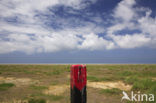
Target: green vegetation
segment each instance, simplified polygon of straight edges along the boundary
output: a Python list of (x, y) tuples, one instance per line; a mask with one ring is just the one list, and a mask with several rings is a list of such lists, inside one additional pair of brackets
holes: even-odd
[(94, 76), (87, 76), (87, 80), (92, 81), (99, 81), (99, 78), (98, 78)]
[(14, 73), (22, 73), (36, 75), (36, 74), (40, 74), (45, 75), (43, 74), (48, 75), (58, 75), (65, 72), (70, 72), (70, 68), (69, 70), (70, 65), (0, 65), (0, 71), (3, 72), (11, 73), (9, 72)]
[(0, 84), (0, 91), (8, 90), (10, 88), (14, 86), (14, 84), (12, 83), (4, 83)]
[[(69, 79), (70, 71), (70, 65), (0, 65), (0, 77), (4, 78), (9, 77), (18, 78), (16, 79), (23, 78), (29, 78), (33, 81), (38, 79), (39, 83), (25, 83), (28, 85), (20, 86), (15, 86), (11, 83), (3, 83), (2, 79), (1, 81), (0, 79), (0, 94), (4, 95), (0, 95), (0, 99), (4, 100), (7, 98), (11, 99), (16, 98), (27, 98), (27, 100), (29, 100), (29, 103), (45, 103), (46, 101), (53, 102), (51, 103), (56, 102), (61, 103), (59, 102), (69, 103), (70, 101), (70, 89), (64, 93), (60, 95), (56, 96), (51, 94), (47, 95), (42, 92), (50, 87), (48, 86), (55, 85), (69, 85), (70, 83), (70, 77)], [(104, 64), (106, 65), (94, 65), (91, 64), (87, 65), (87, 79), (91, 82), (105, 82), (112, 81), (110, 82), (122, 81), (126, 84), (128, 84), (132, 86), (132, 90), (136, 92), (139, 91), (142, 93), (154, 93), (156, 96), (156, 65), (140, 64), (135, 64), (129, 65), (131, 64), (119, 65), (121, 64), (114, 65), (108, 64), (110, 65)], [(88, 101), (88, 103), (92, 102), (101, 103), (104, 101), (107, 103), (119, 103), (121, 99), (122, 91), (118, 89), (115, 88), (111, 89), (100, 89), (95, 88), (87, 87), (88, 97), (87, 95)], [(131, 90), (125, 92), (131, 93)], [(23, 94), (20, 94), (22, 89)], [(10, 88), (14, 86), (14, 88), (12, 89)], [(110, 95), (112, 97), (109, 99)], [(32, 97), (33, 99), (28, 99)]]
[[(151, 93), (156, 95), (156, 65), (89, 65), (87, 66), (88, 76), (88, 80), (97, 82), (104, 81), (122, 81), (126, 83), (127, 84), (132, 85), (132, 90), (138, 92), (136, 91), (139, 91), (143, 93), (146, 93), (151, 94)], [(104, 95), (110, 95), (121, 94), (122, 92), (120, 90), (116, 89), (103, 89), (98, 92)], [(130, 90), (131, 91), (126, 91), (130, 93), (132, 91)]]
[(104, 77), (100, 78), (93, 76), (87, 76), (87, 80), (94, 82), (107, 81), (112, 81), (112, 78), (110, 78)]
[(111, 89), (103, 89), (99, 92), (102, 94), (115, 95), (121, 94), (123, 92), (119, 89), (115, 88)]
[(64, 98), (62, 97), (64, 96), (54, 95), (47, 95), (50, 100), (54, 101), (58, 101)]
[(125, 76), (129, 76), (136, 75), (136, 72), (128, 71), (122, 71), (124, 72), (119, 72), (119, 75), (124, 77)]
[(44, 99), (36, 99), (32, 98), (34, 99), (30, 99), (29, 98), (28, 103), (46, 103), (46, 100)]
[(133, 85), (135, 81), (136, 83), (138, 80), (138, 76), (134, 75), (135, 76), (130, 76), (125, 78), (124, 81), (126, 83)]
[(36, 90), (43, 90), (49, 88), (45, 86), (40, 86), (32, 85), (29, 87)]
[[(58, 101), (64, 98), (62, 97), (64, 96), (58, 95), (51, 95), (53, 94), (48, 95), (41, 93), (34, 93), (36, 94), (32, 94), (31, 97), (33, 98), (41, 98), (47, 100), (54, 101)], [(31, 99), (30, 98), (30, 100), (31, 100)], [(35, 99), (35, 100), (36, 100), (37, 99)]]
[(148, 79), (142, 79), (135, 81), (133, 85), (132, 90), (137, 91), (142, 91), (144, 93), (150, 93), (151, 95), (151, 93), (156, 95), (156, 81), (151, 81), (153, 80), (146, 78)]
[(141, 80), (135, 81), (133, 85), (133, 88), (131, 89), (136, 90), (146, 90), (150, 89), (151, 86), (155, 83), (156, 83), (156, 82), (151, 81), (153, 80), (147, 79), (143, 79)]

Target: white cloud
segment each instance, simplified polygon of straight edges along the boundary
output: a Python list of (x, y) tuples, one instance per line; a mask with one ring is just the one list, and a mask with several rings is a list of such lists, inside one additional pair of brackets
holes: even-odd
[(76, 48), (76, 47), (78, 44), (79, 38), (76, 37), (76, 36), (68, 34), (66, 35), (62, 34), (64, 35), (60, 35), (56, 33), (54, 35), (48, 36), (39, 37), (38, 41), (43, 43), (41, 44), (43, 47), (45, 52), (52, 52), (62, 50), (71, 50), (75, 48)]
[[(121, 48), (133, 48), (146, 46), (147, 47), (155, 47), (156, 41), (156, 19), (150, 17), (152, 11), (150, 9), (142, 8), (135, 8), (136, 2), (135, 0), (124, 0), (120, 2), (114, 10), (114, 12), (113, 17), (115, 18), (114, 23), (114, 25), (113, 25), (108, 28), (107, 29), (107, 36), (113, 39), (113, 40), (116, 45), (116, 47)], [(137, 33), (133, 32), (129, 34), (128, 33), (120, 35), (118, 32), (121, 32), (125, 30), (131, 30), (129, 31), (137, 30), (141, 32), (139, 33)], [(141, 15), (141, 13), (146, 13), (146, 16)]]
[(121, 36), (123, 35), (119, 35), (115, 36), (117, 35), (112, 35), (112, 39), (114, 40), (118, 47), (119, 45), (119, 48), (134, 48), (144, 46), (150, 42), (151, 38), (147, 37), (144, 35), (140, 34), (136, 34), (130, 35), (126, 34), (126, 35)]
[(149, 36), (156, 37), (156, 17), (155, 19), (150, 17), (151, 13), (151, 10), (147, 10), (149, 11), (146, 11), (146, 16), (144, 17), (142, 17), (139, 19), (138, 20), (140, 26), (139, 29), (140, 29), (144, 32), (142, 33), (147, 33), (151, 35)]
[(63, 5), (70, 6), (74, 8), (80, 8), (82, 0), (45, 0), (47, 1), (39, 0), (1, 0), (0, 9), (1, 11), (5, 11), (6, 12), (1, 12), (1, 15), (4, 16), (10, 16), (18, 14), (26, 15), (27, 16), (31, 16), (33, 15), (35, 11), (44, 11), (49, 7), (50, 7), (60, 4), (58, 5)]
[[(81, 9), (87, 7), (91, 3), (95, 3), (97, 0), (91, 0), (87, 3), (82, 0), (45, 0), (47, 1), (39, 0), (1, 0), (0, 3), (0, 45), (0, 53), (7, 53), (11, 52), (18, 51), (24, 52), (28, 54), (39, 52), (54, 52), (64, 50), (95, 50), (105, 50), (119, 48), (133, 48), (146, 46), (147, 47), (155, 47), (156, 43), (156, 20), (150, 16), (152, 11), (148, 9), (142, 8), (135, 8), (136, 3), (135, 0), (123, 0), (117, 5), (113, 11), (112, 15), (114, 19), (110, 19), (114, 24), (110, 26), (104, 26), (96, 24), (97, 23), (108, 22), (109, 20), (103, 20), (100, 15), (96, 15), (93, 17), (89, 17), (93, 22), (89, 21), (85, 21), (75, 17), (67, 18), (59, 17), (53, 12), (47, 8), (53, 7), (58, 5), (62, 5), (70, 7), (76, 11), (67, 11), (67, 12), (75, 14)], [(135, 33), (135, 32), (123, 34), (123, 36), (117, 33), (126, 30), (137, 30), (141, 33)], [(45, 25), (47, 22), (55, 25), (55, 23), (61, 25), (61, 29), (55, 29), (50, 26)], [(10, 19), (17, 20), (16, 22), (9, 22), (5, 21), (6, 18)], [(140, 14), (141, 11), (147, 14), (144, 16)], [(101, 36), (98, 34), (105, 34)], [(49, 16), (45, 16), (43, 15), (51, 15)], [(3, 38), (1, 35), (3, 33)]]
[(102, 38), (103, 37), (97, 37), (99, 36), (93, 33), (86, 35), (83, 36), (84, 40), (83, 39), (82, 44), (78, 47), (81, 49), (88, 49), (93, 50), (106, 49), (110, 49), (114, 48), (114, 43), (110, 41), (108, 41)]
[(133, 5), (136, 3), (135, 0), (124, 0), (122, 1), (121, 1), (115, 9), (114, 15), (116, 18), (123, 19), (125, 21), (129, 21), (134, 17), (135, 13), (135, 11), (133, 9)]

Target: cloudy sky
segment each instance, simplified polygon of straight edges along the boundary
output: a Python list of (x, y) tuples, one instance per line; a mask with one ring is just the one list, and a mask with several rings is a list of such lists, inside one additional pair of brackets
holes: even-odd
[(156, 63), (156, 0), (0, 0), (0, 63)]

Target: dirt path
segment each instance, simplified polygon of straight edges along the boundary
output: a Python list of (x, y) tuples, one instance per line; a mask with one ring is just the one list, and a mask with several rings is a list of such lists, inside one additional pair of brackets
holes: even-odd
[(48, 86), (50, 87), (46, 90), (42, 92), (45, 94), (51, 95), (50, 94), (56, 95), (60, 95), (64, 93), (68, 88), (69, 90), (69, 85), (55, 85), (53, 86)]
[[(118, 82), (89, 82), (88, 80), (87, 85), (88, 87), (97, 88), (103, 89), (107, 89), (118, 88), (118, 89), (127, 91), (131, 89), (133, 87), (131, 85), (127, 85), (120, 81)], [(49, 86), (49, 88), (48, 89), (43, 91), (44, 95), (45, 94), (51, 95), (49, 94), (55, 95), (59, 95), (63, 94), (66, 90), (70, 88), (70, 86), (68, 85), (52, 85), (54, 86)]]
[(121, 81), (115, 82), (92, 82), (88, 81), (87, 84), (88, 87), (98, 88), (103, 89), (108, 89), (117, 88), (121, 90), (125, 90), (126, 91), (131, 90), (132, 86), (131, 85), (127, 85)]

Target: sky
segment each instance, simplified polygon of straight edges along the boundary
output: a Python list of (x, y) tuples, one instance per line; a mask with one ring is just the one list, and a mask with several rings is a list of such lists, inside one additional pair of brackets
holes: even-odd
[(129, 64), (133, 63), (137, 64), (139, 63), (156, 64), (156, 0), (0, 0), (0, 63), (68, 63), (105, 63), (103, 64), (111, 63), (125, 63)]

